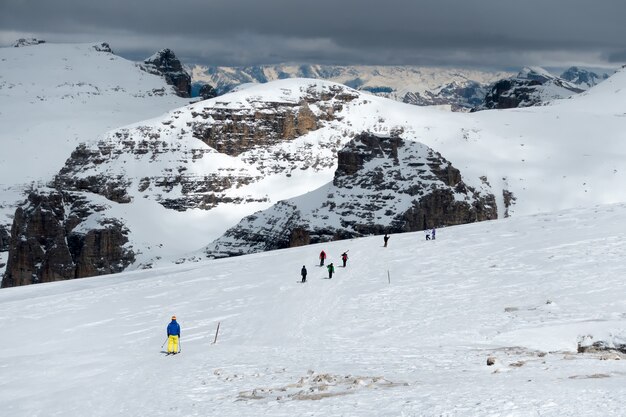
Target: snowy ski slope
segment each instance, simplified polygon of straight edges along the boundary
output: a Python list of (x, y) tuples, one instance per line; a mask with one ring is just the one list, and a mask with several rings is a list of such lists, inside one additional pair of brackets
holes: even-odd
[[(440, 229), (436, 241), (425, 241), (422, 232), (392, 236), (386, 249), (380, 236), (109, 276), (0, 290), (0, 320), (4, 340), (0, 345), (0, 414), (15, 417), (54, 416), (332, 416), (623, 416), (626, 393), (626, 356), (606, 353), (576, 353), (578, 343), (626, 344), (626, 204), (614, 204)], [(175, 314), (182, 327), (181, 354), (169, 358), (160, 353), (170, 315)], [(317, 264), (317, 255), (322, 248), (338, 266), (340, 253), (349, 249), (348, 268), (339, 268), (331, 281)], [(298, 284), (301, 265), (309, 269), (309, 283)], [(212, 345), (217, 322), (222, 324), (217, 344)], [(494, 366), (485, 365), (489, 356), (497, 358)]]

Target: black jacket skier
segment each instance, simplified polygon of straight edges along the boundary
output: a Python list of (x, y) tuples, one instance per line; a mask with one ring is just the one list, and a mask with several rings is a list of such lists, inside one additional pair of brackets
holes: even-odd
[(301, 270), (302, 281), (300, 282), (305, 283), (306, 281), (307, 271), (304, 265), (303, 266)]

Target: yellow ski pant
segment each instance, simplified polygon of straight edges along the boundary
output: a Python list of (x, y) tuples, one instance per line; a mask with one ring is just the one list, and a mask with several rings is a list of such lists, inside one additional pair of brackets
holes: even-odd
[(168, 338), (168, 343), (167, 352), (170, 353), (177, 353), (179, 349), (179, 336), (175, 335), (170, 335)]

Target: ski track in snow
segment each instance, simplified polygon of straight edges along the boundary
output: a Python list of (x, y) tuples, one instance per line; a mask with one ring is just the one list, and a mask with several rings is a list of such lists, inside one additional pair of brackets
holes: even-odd
[[(436, 241), (425, 241), (422, 232), (392, 235), (387, 249), (382, 247), (382, 236), (336, 242), (220, 260), (79, 280), (0, 290), (0, 324), (11, 342), (0, 346), (0, 403), (4, 414), (14, 416), (80, 416), (143, 415), (358, 416), (477, 415), (536, 416), (623, 415), (623, 400), (626, 396), (626, 360), (600, 360), (600, 354), (576, 354), (577, 338), (587, 335), (626, 342), (625, 258), (626, 254), (626, 204), (619, 204), (439, 229)], [(174, 313), (182, 326), (181, 355), (166, 357), (160, 347), (165, 340), (165, 326)], [(319, 267), (317, 256), (322, 247), (337, 266), (333, 279), (328, 281), (326, 268)], [(348, 267), (341, 268), (340, 253), (349, 249)], [(306, 284), (299, 284), (302, 263), (309, 271)], [(221, 324), (217, 345), (212, 345), (218, 320)], [(485, 365), (489, 355), (498, 358), (494, 367)]]

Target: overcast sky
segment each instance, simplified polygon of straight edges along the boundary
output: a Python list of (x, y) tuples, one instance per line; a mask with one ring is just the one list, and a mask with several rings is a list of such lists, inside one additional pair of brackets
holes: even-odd
[(200, 63), (210, 65), (250, 65), (288, 62), (303, 63), (352, 64), (437, 65), (502, 69), (511, 69), (526, 65), (561, 67), (572, 65), (615, 68), (626, 62), (626, 0), (279, 0), (0, 0), (0, 46), (7, 46), (20, 37), (37, 37), (52, 42), (109, 42), (115, 53), (131, 59), (142, 59), (165, 47), (172, 49), (185, 64)]

